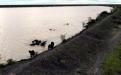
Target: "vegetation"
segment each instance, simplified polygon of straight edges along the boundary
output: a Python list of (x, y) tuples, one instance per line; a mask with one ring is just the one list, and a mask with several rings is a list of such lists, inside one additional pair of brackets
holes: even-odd
[(98, 16), (96, 20), (100, 20), (104, 19), (104, 18), (112, 13), (113, 13), (111, 9), (111, 13), (109, 13), (106, 11), (101, 12)]
[(62, 43), (66, 42), (65, 34), (63, 34), (60, 36)]
[(16, 63), (16, 61), (12, 59), (8, 59), (6, 64), (1, 63), (0, 66), (0, 68), (3, 68), (7, 66), (12, 65)]
[(0, 68), (6, 67), (5, 66), (5, 64), (0, 64)]
[(84, 22), (82, 23), (84, 28), (88, 29), (89, 28), (93, 26), (100, 21), (112, 13), (114, 12), (109, 13), (106, 11), (101, 12), (99, 15), (98, 15), (96, 19), (92, 19), (91, 17), (88, 17), (88, 21), (86, 25)]
[(12, 59), (8, 59), (10, 60), (7, 60), (7, 65), (11, 65), (15, 63), (16, 63), (16, 61)]
[(121, 74), (121, 40), (120, 43), (114, 48), (113, 52), (108, 55), (105, 60), (102, 66), (103, 71), (103, 75), (117, 75)]

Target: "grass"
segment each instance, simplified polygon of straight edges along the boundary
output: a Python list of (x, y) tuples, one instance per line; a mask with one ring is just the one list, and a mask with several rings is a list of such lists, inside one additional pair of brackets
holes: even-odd
[(114, 48), (113, 52), (110, 53), (106, 58), (102, 66), (103, 71), (103, 75), (117, 75), (121, 74), (121, 40), (120, 43)]

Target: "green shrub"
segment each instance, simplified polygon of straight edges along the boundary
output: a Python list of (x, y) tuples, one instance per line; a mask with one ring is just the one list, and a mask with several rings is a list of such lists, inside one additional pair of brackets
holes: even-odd
[(16, 61), (12, 59), (8, 59), (7, 61), (7, 65), (11, 65), (16, 63)]
[(0, 64), (0, 68), (3, 68), (7, 66), (12, 65), (16, 63), (16, 61), (12, 59), (8, 59), (6, 64), (2, 63)]

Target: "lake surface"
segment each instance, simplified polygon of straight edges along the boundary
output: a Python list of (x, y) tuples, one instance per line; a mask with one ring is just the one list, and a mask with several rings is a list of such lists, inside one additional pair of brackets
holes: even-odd
[[(106, 11), (110, 12), (111, 7), (97, 6), (79, 6), (75, 7), (35, 7), (17, 8), (0, 8), (0, 59), (0, 63), (4, 63), (7, 60), (13, 58), (11, 59), (18, 60), (25, 59), (30, 57), (28, 51), (30, 50), (34, 50), (40, 53), (48, 49), (47, 48), (47, 47), (36, 46), (34, 47), (29, 46), (32, 40), (36, 39), (43, 40), (47, 40), (47, 44), (48, 44), (52, 41), (53, 41), (57, 44), (56, 45), (60, 43), (61, 42), (60, 35), (62, 34), (66, 34), (66, 38), (68, 38), (76, 34), (82, 30), (83, 29), (82, 24), (82, 22), (86, 22), (88, 21), (88, 17), (96, 18), (98, 14), (102, 12), (102, 11)], [(56, 31), (51, 31), (48, 29), (53, 29)], [(66, 24), (68, 23), (69, 25)]]

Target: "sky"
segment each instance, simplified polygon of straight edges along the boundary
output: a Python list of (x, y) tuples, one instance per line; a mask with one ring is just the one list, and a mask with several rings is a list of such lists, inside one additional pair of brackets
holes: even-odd
[(0, 5), (12, 5), (21, 4), (19, 5), (24, 4), (121, 4), (121, 0), (0, 0)]

